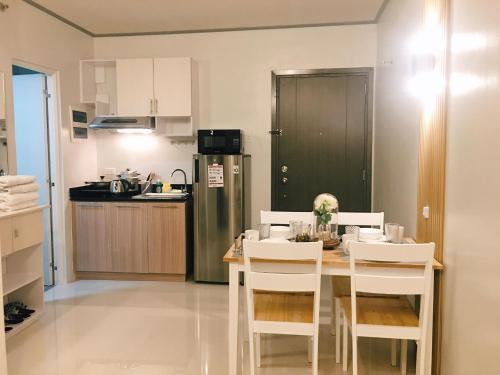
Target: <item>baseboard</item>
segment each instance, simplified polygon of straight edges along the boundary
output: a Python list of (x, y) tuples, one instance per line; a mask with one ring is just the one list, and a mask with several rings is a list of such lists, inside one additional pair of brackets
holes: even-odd
[(186, 279), (186, 275), (182, 274), (152, 274), (132, 273), (98, 272), (76, 272), (75, 276), (77, 280), (112, 280), (135, 281), (165, 281), (184, 282)]

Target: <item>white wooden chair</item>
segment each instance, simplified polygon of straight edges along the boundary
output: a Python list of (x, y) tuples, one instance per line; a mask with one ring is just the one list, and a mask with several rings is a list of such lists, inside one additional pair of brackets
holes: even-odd
[[(357, 375), (358, 371), (357, 360), (357, 337), (374, 337), (394, 339), (402, 339), (402, 374), (406, 373), (407, 340), (416, 340), (418, 345), (417, 358), (417, 375), (424, 375), (424, 362), (426, 342), (426, 330), (430, 317), (428, 313), (430, 300), (433, 259), (435, 247), (434, 243), (424, 244), (375, 244), (355, 242), (349, 244), (350, 256), (351, 286), (351, 297), (341, 297), (341, 303), (346, 319), (344, 323), (343, 356), (343, 368), (347, 372), (348, 327), (352, 333), (353, 363), (353, 375)], [(414, 311), (407, 297), (393, 298), (359, 297), (357, 292), (402, 296), (417, 295), (421, 296), (420, 311), (419, 316)], [(405, 267), (389, 269), (385, 268), (363, 266), (361, 261), (373, 261), (396, 262), (402, 265), (409, 264), (418, 264), (421, 266), (411, 268)]]
[(375, 213), (365, 212), (338, 212), (338, 225), (345, 225), (368, 226), (373, 226), (378, 227), (383, 230), (384, 224), (384, 212)]
[(308, 212), (297, 212), (275, 211), (260, 211), (260, 222), (263, 224), (272, 224), (289, 225), (289, 222), (293, 220), (302, 221), (307, 224), (313, 224), (313, 215), (312, 211)]
[[(342, 297), (350, 295), (350, 279), (346, 276), (334, 276), (331, 278), (332, 294), (332, 301), (334, 306), (332, 306), (331, 334), (336, 334), (336, 344), (335, 353), (336, 363), (340, 363), (340, 328), (341, 322), (340, 299)], [(377, 213), (353, 212), (338, 212), (338, 225), (372, 226), (377, 227), (383, 230), (384, 224), (384, 212)], [(391, 352), (392, 363), (395, 367), (395, 359), (396, 353), (395, 346), (391, 345), (392, 353)]]
[[(255, 374), (255, 363), (260, 368), (260, 333), (275, 334), (300, 335), (312, 337), (312, 375), (318, 375), (318, 339), (322, 253), (322, 242), (302, 243), (270, 243), (244, 240), (243, 246), (244, 250), (245, 282), (247, 294), (247, 307), (249, 338), (251, 375)], [(311, 260), (311, 264), (298, 264), (293, 262)], [(308, 349), (310, 350), (311, 340), (308, 340)]]

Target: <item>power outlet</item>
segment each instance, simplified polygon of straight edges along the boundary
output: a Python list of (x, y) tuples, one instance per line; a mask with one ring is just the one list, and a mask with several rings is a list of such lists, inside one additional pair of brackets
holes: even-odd
[(430, 215), (430, 207), (428, 206), (427, 206), (423, 207), (423, 209), (422, 214), (425, 219), (429, 219)]

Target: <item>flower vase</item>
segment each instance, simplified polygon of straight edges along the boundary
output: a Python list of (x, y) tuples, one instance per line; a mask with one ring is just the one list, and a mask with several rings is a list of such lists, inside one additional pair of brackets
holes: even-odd
[(328, 241), (332, 239), (331, 235), (332, 235), (331, 231), (331, 227), (329, 224), (325, 224), (319, 223), (316, 227), (316, 234), (319, 240), (322, 241)]

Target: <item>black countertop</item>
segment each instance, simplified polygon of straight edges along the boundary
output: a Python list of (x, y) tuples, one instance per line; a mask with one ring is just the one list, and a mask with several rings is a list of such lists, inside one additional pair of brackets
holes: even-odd
[[(72, 188), (69, 189), (70, 201), (83, 202), (131, 202), (135, 203), (156, 202), (184, 202), (189, 201), (192, 197), (192, 185), (187, 185), (188, 195), (184, 197), (168, 198), (145, 198), (139, 199), (133, 197), (141, 194), (137, 191), (132, 191), (120, 193), (111, 193), (108, 189), (98, 188), (91, 184)], [(172, 184), (172, 189), (179, 189), (183, 188), (183, 185)]]

